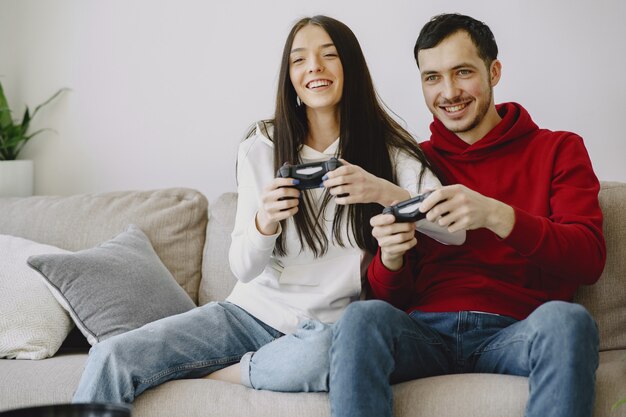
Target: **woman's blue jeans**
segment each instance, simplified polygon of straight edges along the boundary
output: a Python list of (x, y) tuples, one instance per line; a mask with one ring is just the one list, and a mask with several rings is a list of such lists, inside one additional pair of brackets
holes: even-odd
[(227, 303), (211, 303), (179, 315), (168, 317), (123, 334), (112, 337), (92, 347), (82, 376), (72, 401), (76, 403), (81, 402), (130, 403), (146, 389), (174, 379), (201, 377), (238, 362), (246, 352), (255, 351), (283, 334), (262, 323), (237, 306)]
[[(414, 312), (409, 315), (382, 301), (373, 300), (356, 302), (350, 305), (340, 320), (333, 326), (308, 324), (297, 332), (265, 346), (252, 356), (242, 370), (249, 373), (249, 385), (256, 388), (288, 391), (330, 391), (331, 412), (334, 417), (373, 416), (379, 417), (392, 416), (392, 384), (418, 378), (457, 373), (489, 373), (528, 376), (530, 389), (526, 417), (592, 417), (595, 392), (595, 374), (598, 364), (598, 329), (590, 314), (580, 305), (557, 301), (548, 302), (536, 309), (526, 320), (518, 321), (509, 317), (477, 312), (439, 313)], [(325, 360), (310, 360), (322, 356), (319, 351), (330, 351)], [(309, 338), (312, 343), (302, 343)]]

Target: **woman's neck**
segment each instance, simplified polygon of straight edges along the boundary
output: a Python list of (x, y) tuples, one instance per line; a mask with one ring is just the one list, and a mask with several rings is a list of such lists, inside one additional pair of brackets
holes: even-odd
[(308, 134), (305, 140), (305, 144), (314, 149), (320, 152), (322, 152), (328, 148), (339, 136), (339, 114), (338, 110), (323, 111), (319, 110), (312, 111), (307, 108), (308, 130)]

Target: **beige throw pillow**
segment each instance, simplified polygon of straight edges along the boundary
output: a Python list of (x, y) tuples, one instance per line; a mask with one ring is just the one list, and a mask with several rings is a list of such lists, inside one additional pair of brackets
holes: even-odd
[(59, 248), (8, 235), (0, 235), (0, 358), (19, 359), (43, 359), (54, 355), (57, 351), (74, 324), (65, 310), (59, 305), (38, 273), (30, 268), (26, 261), (29, 256), (43, 254), (63, 254), (71, 252)]

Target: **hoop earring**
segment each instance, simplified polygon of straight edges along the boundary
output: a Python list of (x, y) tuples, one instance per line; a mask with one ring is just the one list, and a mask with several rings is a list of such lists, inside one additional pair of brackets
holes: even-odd
[(298, 107), (302, 106), (302, 102), (299, 96), (297, 96), (296, 99), (296, 103), (297, 107)]

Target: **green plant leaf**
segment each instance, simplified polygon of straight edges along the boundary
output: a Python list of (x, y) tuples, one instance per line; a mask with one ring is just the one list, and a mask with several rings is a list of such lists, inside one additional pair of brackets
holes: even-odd
[(61, 94), (66, 91), (67, 91), (71, 90), (67, 88), (63, 88), (59, 90), (56, 93), (43, 103), (37, 106), (34, 111), (31, 118), (33, 118), (40, 109), (45, 106)]
[[(623, 398), (613, 405), (612, 409), (613, 411), (620, 407), (621, 406), (625, 404), (626, 404), (626, 397)], [(623, 359), (626, 359), (626, 356), (624, 356)]]
[(29, 110), (28, 106), (27, 108), (26, 106), (25, 110), (20, 127), (20, 132), (22, 136), (25, 136), (26, 132), (27, 132), (30, 125), (31, 118)]
[(14, 153), (15, 155), (19, 154), (22, 149), (29, 140), (35, 136), (45, 131), (53, 131), (54, 133), (54, 130), (48, 128), (45, 128), (38, 130), (35, 132), (30, 134), (30, 135), (25, 136), (24, 135), (22, 140), (18, 141), (14, 147)]
[(61, 94), (70, 89), (64, 88), (59, 90), (44, 102), (36, 107), (32, 114), (27, 105), (21, 122), (13, 121), (12, 114), (4, 93), (1, 83), (0, 84), (0, 160), (15, 160), (24, 146), (29, 140), (38, 134), (48, 129), (41, 129), (33, 133), (28, 134), (31, 122), (39, 110), (45, 106)]
[(11, 112), (1, 83), (0, 84), (0, 126), (4, 126), (12, 124)]
[(612, 409), (613, 411), (620, 407), (621, 406), (625, 404), (626, 404), (626, 398), (624, 398), (622, 399), (613, 405)]

